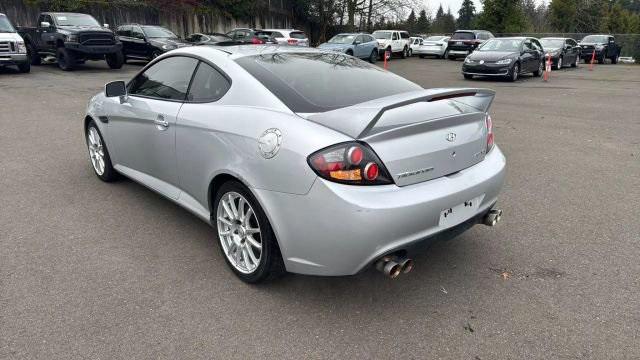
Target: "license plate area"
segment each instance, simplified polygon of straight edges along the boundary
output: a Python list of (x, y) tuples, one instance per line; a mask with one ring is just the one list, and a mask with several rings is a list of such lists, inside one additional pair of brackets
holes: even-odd
[(460, 204), (441, 210), (439, 224), (440, 227), (448, 228), (459, 224), (469, 219), (477, 214), (477, 210), (485, 195), (484, 194), (466, 201)]

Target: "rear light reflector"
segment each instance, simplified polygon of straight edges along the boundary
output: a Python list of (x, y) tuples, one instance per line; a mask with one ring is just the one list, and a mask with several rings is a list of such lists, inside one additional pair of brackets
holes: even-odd
[(485, 122), (486, 123), (487, 133), (487, 142), (486, 151), (487, 153), (493, 148), (494, 144), (494, 138), (493, 125), (491, 116), (487, 114)]
[(328, 147), (309, 156), (308, 161), (311, 168), (322, 178), (330, 181), (347, 184), (360, 185), (374, 185), (393, 184), (392, 178), (378, 157), (366, 144), (357, 142), (349, 142)]

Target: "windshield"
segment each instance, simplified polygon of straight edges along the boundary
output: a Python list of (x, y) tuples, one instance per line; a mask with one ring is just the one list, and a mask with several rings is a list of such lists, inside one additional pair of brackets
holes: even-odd
[[(420, 86), (390, 72), (385, 71), (379, 67), (340, 53), (294, 53), (287, 52), (283, 53), (272, 53), (238, 58), (236, 62), (259, 81), (293, 111), (299, 113), (315, 113), (328, 111), (391, 95), (412, 91), (421, 90)], [(384, 86), (371, 86), (371, 84), (384, 84)]]
[(58, 26), (101, 26), (96, 19), (89, 15), (83, 14), (54, 14), (55, 21)]
[(177, 36), (173, 33), (167, 29), (161, 27), (151, 26), (143, 26), (142, 28), (144, 33), (146, 37), (151, 38), (177, 38)]
[(564, 46), (564, 40), (562, 39), (540, 39), (541, 45), (542, 43), (543, 48), (547, 49), (548, 48), (560, 48)]
[(340, 44), (352, 44), (355, 38), (355, 35), (345, 35), (341, 34), (335, 36), (328, 41), (329, 43)]
[(301, 32), (291, 32), (289, 35), (290, 38), (299, 39), (306, 39), (307, 37), (305, 33)]
[(508, 52), (515, 52), (519, 51), (522, 40), (520, 39), (491, 39), (484, 43), (477, 51), (487, 51)]
[(444, 36), (431, 36), (427, 38), (426, 37), (425, 41), (439, 41), (445, 38)]
[(12, 25), (9, 21), (7, 17), (1, 14), (0, 19), (0, 33), (12, 33), (16, 32)]
[(609, 40), (607, 40), (607, 36), (603, 35), (590, 35), (583, 38), (582, 42), (589, 43), (605, 43)]
[(392, 37), (392, 32), (384, 31), (376, 31), (372, 34), (374, 38), (379, 39), (391, 39)]
[(455, 32), (451, 38), (453, 40), (474, 40), (475, 38), (475, 34), (471, 32)]

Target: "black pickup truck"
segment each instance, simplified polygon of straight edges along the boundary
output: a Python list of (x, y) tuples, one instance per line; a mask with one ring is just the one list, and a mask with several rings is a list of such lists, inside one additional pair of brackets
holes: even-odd
[(106, 60), (111, 69), (120, 69), (124, 63), (124, 59), (122, 51), (122, 45), (112, 31), (108, 29), (108, 25), (101, 26), (95, 18), (87, 14), (46, 12), (39, 15), (36, 28), (18, 28), (19, 34), (24, 38), (32, 65), (39, 65), (43, 56), (55, 56), (61, 69), (67, 71), (73, 70), (75, 66), (89, 60)]
[(605, 64), (606, 59), (610, 59), (612, 64), (617, 64), (621, 51), (621, 46), (616, 43), (613, 35), (588, 35), (579, 42), (579, 46), (581, 47), (581, 58), (587, 63), (591, 61), (595, 50), (595, 60), (597, 60), (599, 64)]

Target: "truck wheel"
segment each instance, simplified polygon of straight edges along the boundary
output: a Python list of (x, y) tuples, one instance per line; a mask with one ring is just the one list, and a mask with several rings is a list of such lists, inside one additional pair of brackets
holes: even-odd
[(598, 63), (601, 64), (605, 64), (606, 59), (606, 55), (604, 53), (602, 56), (598, 58)]
[(23, 63), (22, 63), (18, 65), (18, 68), (21, 73), (29, 73), (30, 71), (31, 65), (30, 61), (28, 61)]
[(105, 55), (105, 59), (108, 65), (111, 69), (121, 69), (124, 63), (124, 56), (121, 51), (120, 51), (110, 54)]
[(30, 62), (31, 65), (36, 65), (36, 66), (41, 64), (41, 58), (36, 49), (31, 43), (27, 43), (27, 49), (28, 55)]
[(617, 64), (619, 59), (619, 55), (615, 55), (615, 56), (611, 58), (611, 63), (613, 64)]
[(65, 71), (71, 71), (75, 68), (76, 60), (75, 56), (73, 52), (63, 47), (57, 48), (56, 57), (59, 68)]
[(404, 47), (401, 53), (401, 58), (403, 59), (407, 58), (408, 51), (406, 46), (405, 49)]

